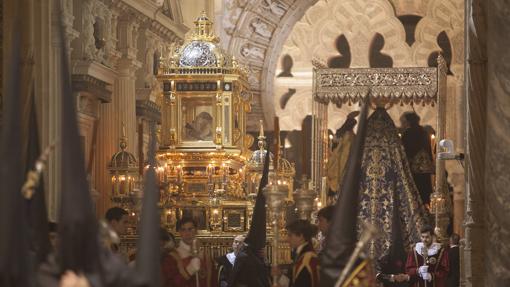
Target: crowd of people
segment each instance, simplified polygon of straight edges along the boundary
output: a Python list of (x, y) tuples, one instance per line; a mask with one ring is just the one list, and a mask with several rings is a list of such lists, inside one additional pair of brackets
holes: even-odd
[[(307, 220), (299, 219), (288, 222), (284, 239), (291, 250), (292, 264), (273, 266), (267, 255), (265, 244), (254, 244), (255, 239), (247, 240), (247, 235), (241, 234), (234, 236), (231, 251), (214, 259), (208, 249), (203, 247), (197, 238), (198, 224), (192, 217), (183, 217), (176, 224), (177, 237), (162, 226), (159, 231), (160, 271), (161, 287), (190, 287), (194, 286), (243, 287), (312, 287), (319, 286), (322, 255), (328, 244), (328, 238), (337, 205), (328, 205), (317, 212), (313, 223)], [(459, 235), (452, 233), (449, 242), (439, 242), (431, 226), (423, 225), (419, 231), (420, 240), (411, 244), (406, 244), (403, 239), (398, 237), (399, 224), (393, 224), (391, 232), (391, 243), (382, 256), (375, 258), (374, 265), (376, 269), (375, 278), (380, 286), (401, 287), (422, 287), (429, 286), (442, 287), (459, 286), (460, 275), (459, 256)], [(135, 265), (137, 253), (124, 254), (125, 250), (122, 246), (121, 238), (126, 234), (129, 223), (129, 212), (119, 207), (113, 207), (107, 211), (100, 227), (99, 234), (103, 252), (100, 257), (106, 267), (103, 282), (116, 282), (120, 284), (134, 281), (129, 269), (116, 267), (121, 261), (124, 266)], [(432, 159), (430, 137), (425, 129), (419, 125), (419, 117), (413, 113), (402, 116), (402, 142), (422, 205), (428, 204), (431, 191)], [(58, 250), (57, 223), (49, 223), (49, 234), (52, 251), (46, 263), (41, 266), (39, 277), (59, 278), (59, 287), (88, 287), (97, 286), (94, 276), (67, 271), (60, 276), (55, 276), (59, 271), (55, 269), (54, 257)], [(398, 218), (401, 209), (394, 202), (393, 215), (387, 218)], [(420, 139), (421, 143), (415, 142), (408, 137)], [(348, 128), (352, 129), (353, 117)]]
[[(160, 228), (161, 272), (161, 287), (214, 286), (222, 287), (235, 286), (239, 287), (248, 286), (310, 287), (319, 286), (320, 259), (334, 211), (334, 206), (327, 206), (317, 212), (317, 226), (306, 220), (296, 220), (286, 225), (287, 235), (286, 240), (291, 249), (292, 265), (271, 266), (264, 250), (258, 250), (255, 255), (265, 270), (257, 270), (257, 262), (252, 262), (252, 257), (246, 257), (250, 247), (244, 241), (246, 235), (238, 235), (233, 238), (231, 251), (217, 258), (211, 258), (197, 239), (197, 223), (191, 218), (183, 218), (178, 222), (177, 229), (179, 240), (164, 228)], [(396, 252), (397, 248), (390, 248), (389, 253), (378, 259), (376, 277), (381, 286), (402, 287), (406, 286), (418, 287), (427, 286), (448, 287), (459, 286), (459, 236), (455, 233), (451, 235), (449, 244), (438, 244), (432, 228), (425, 226), (420, 230), (421, 240), (400, 254)], [(119, 248), (119, 242), (115, 237), (124, 235), (126, 231), (128, 213), (119, 207), (109, 209), (105, 216), (108, 232), (105, 236), (114, 240), (104, 240), (112, 252), (122, 256), (126, 261), (133, 261), (137, 254), (124, 255)], [(61, 284), (65, 286), (88, 286), (87, 281), (74, 274), (67, 274)], [(278, 278), (276, 285), (271, 283), (271, 278)]]
[[(316, 225), (306, 220), (296, 220), (288, 223), (286, 240), (291, 249), (292, 265), (271, 266), (265, 252), (265, 248), (253, 250), (245, 241), (245, 235), (234, 236), (232, 247), (232, 251), (217, 258), (211, 258), (201, 247), (196, 238), (198, 224), (191, 218), (182, 218), (177, 225), (180, 240), (177, 244), (174, 237), (162, 228), (161, 235), (161, 269), (163, 281), (162, 286), (218, 286), (222, 287), (233, 286), (277, 286), (282, 287), (319, 286), (320, 276), (321, 255), (326, 245), (328, 233), (335, 209), (332, 204), (319, 210), (316, 216)], [(433, 286), (441, 287), (459, 286), (459, 236), (452, 233), (449, 243), (439, 243), (431, 227), (425, 225), (418, 231), (420, 241), (410, 245), (392, 235), (391, 245), (380, 258), (376, 258), (376, 279), (381, 286), (410, 286), (414, 287)], [(418, 197), (417, 201), (426, 207), (430, 202), (430, 195), (432, 191), (432, 176), (434, 172), (431, 137), (428, 131), (420, 125), (420, 118), (416, 113), (408, 112), (401, 116), (400, 137), (416, 188)], [(349, 117), (341, 132), (337, 133), (340, 138), (351, 133), (359, 113), (355, 113)], [(335, 180), (336, 192), (340, 191), (342, 173), (339, 169), (339, 165), (345, 165), (345, 155), (337, 162)], [(121, 219), (117, 218), (111, 225), (112, 229), (118, 231)], [(338, 146), (331, 147), (339, 154), (346, 143), (338, 142)], [(399, 213), (398, 206), (393, 211)], [(381, 111), (383, 119), (385, 114)]]

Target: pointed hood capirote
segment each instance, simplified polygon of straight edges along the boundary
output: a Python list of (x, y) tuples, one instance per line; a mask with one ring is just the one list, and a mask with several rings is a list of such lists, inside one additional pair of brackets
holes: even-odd
[(270, 152), (269, 148), (266, 151), (264, 163), (263, 172), (259, 185), (259, 187), (252, 216), (252, 219), (249, 231), (245, 240), (245, 242), (251, 250), (257, 251), (265, 247), (266, 243), (266, 199), (262, 190), (267, 186), (269, 178)]
[(158, 204), (159, 196), (159, 189), (156, 182), (156, 176), (155, 165), (156, 161), (155, 156), (156, 143), (154, 125), (152, 122), (150, 129), (151, 134), (148, 153), (148, 158), (149, 166), (145, 173), (144, 182), (144, 192), (140, 225), (140, 237), (137, 244), (136, 268), (138, 280), (141, 286), (154, 287), (160, 286), (160, 252), (159, 245), (160, 221)]
[(0, 203), (0, 286), (17, 286), (24, 287), (33, 286), (33, 274), (30, 274), (31, 266), (28, 239), (28, 222), (26, 214), (26, 205), (21, 193), (21, 189), (23, 182), (23, 171), (19, 161), (22, 155), (21, 118), (21, 73), (20, 69), (21, 63), (20, 53), (21, 49), (20, 12), (21, 6), (17, 3), (8, 6), (13, 14), (12, 20), (8, 20), (13, 27), (5, 37), (12, 45), (3, 48), (7, 51), (9, 65), (5, 72), (3, 96), (4, 114), (0, 147), (0, 180), (1, 184)]
[[(58, 233), (59, 241), (57, 255), (61, 273), (70, 270), (78, 273), (91, 274), (101, 274), (99, 255), (98, 225), (91, 198), (85, 168), (83, 151), (79, 133), (79, 128), (77, 123), (76, 104), (71, 85), (71, 76), (67, 50), (64, 44), (61, 54), (61, 80), (62, 102), (61, 121), (62, 129), (60, 142), (61, 158), (61, 171), (60, 210), (58, 224)], [(60, 38), (65, 40), (63, 23), (60, 23)]]
[(342, 187), (340, 197), (336, 204), (332, 220), (326, 240), (325, 248), (321, 254), (321, 275), (320, 286), (329, 287), (334, 286), (347, 263), (355, 247), (357, 240), (357, 226), (358, 200), (362, 157), (366, 132), (368, 108), (370, 99), (368, 95), (364, 101), (355, 140), (351, 146), (350, 152)]
[(406, 254), (404, 243), (404, 236), (402, 232), (402, 226), (400, 216), (400, 200), (398, 196), (394, 196), (394, 207), (392, 217), (392, 226), (391, 243), (389, 251), (389, 260), (392, 261), (401, 259), (405, 260)]
[[(42, 177), (36, 187), (32, 197), (27, 203), (28, 205), (28, 216), (30, 231), (31, 250), (35, 251), (37, 265), (45, 261), (50, 251), (49, 228), (45, 197), (44, 184)], [(39, 140), (35, 101), (34, 94), (32, 91), (30, 102), (31, 100), (31, 104), (29, 118), (29, 128), (26, 169), (23, 174), (26, 174), (35, 168), (36, 163), (41, 155)]]

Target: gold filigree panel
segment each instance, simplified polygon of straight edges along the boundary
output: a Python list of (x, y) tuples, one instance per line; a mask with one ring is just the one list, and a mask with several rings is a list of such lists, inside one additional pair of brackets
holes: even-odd
[(431, 104), (436, 101), (437, 87), (437, 68), (367, 68), (365, 69), (317, 69), (315, 75), (315, 80), (316, 86), (314, 95), (316, 100), (325, 103), (331, 102), (339, 106), (347, 103), (351, 104), (359, 102), (366, 94), (371, 94), (372, 98), (384, 99), (388, 102), (393, 104), (398, 103), (411, 104)]

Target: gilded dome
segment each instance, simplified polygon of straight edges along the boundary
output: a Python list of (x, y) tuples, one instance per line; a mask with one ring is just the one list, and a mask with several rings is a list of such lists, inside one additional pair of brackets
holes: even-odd
[(126, 150), (127, 146), (127, 139), (125, 135), (125, 127), (123, 124), (122, 129), (122, 135), (120, 139), (119, 146), (121, 150), (113, 155), (110, 162), (109, 167), (110, 172), (120, 171), (137, 171), (139, 167), (136, 159), (134, 155)]
[(118, 152), (113, 155), (109, 165), (110, 169), (127, 170), (134, 168), (137, 169), (138, 165), (134, 155), (124, 150)]
[(232, 66), (233, 62), (229, 56), (218, 46), (219, 40), (217, 36), (213, 34), (212, 23), (204, 12), (194, 21), (195, 28), (191, 35), (187, 39), (182, 47), (178, 49), (177, 53), (174, 57), (175, 63), (178, 67), (188, 68), (203, 67), (219, 67)]
[(180, 57), (179, 62), (179, 67), (209, 67), (217, 65), (216, 47), (213, 43), (201, 41), (195, 40), (197, 41), (192, 41), (183, 47)]
[(280, 157), (278, 161), (278, 174), (282, 176), (286, 176), (293, 177), (295, 174), (295, 169), (294, 164), (292, 164), (286, 159), (282, 157)]

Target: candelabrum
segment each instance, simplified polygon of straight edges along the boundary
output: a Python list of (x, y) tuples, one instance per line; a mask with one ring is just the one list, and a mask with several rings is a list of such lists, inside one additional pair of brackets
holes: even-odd
[[(272, 228), (273, 233), (272, 246), (273, 244), (272, 256), (271, 261), (273, 266), (278, 266), (278, 254), (279, 238), (281, 214), (283, 213), (283, 209), (285, 201), (288, 191), (288, 185), (279, 184), (278, 180), (273, 176), (273, 180), (263, 189), (264, 194), (266, 198), (267, 205), (270, 211), (270, 220)], [(274, 285), (277, 281), (277, 275), (273, 279)]]
[(296, 207), (297, 212), (300, 219), (310, 220), (311, 216), (314, 206), (314, 201), (316, 197), (316, 193), (311, 189), (309, 187), (309, 181), (305, 176), (302, 181), (302, 185), (300, 189), (298, 189), (293, 193), (293, 197)]
[[(438, 238), (439, 242), (443, 243), (447, 241), (446, 227), (447, 227), (449, 219), (448, 217), (447, 202), (447, 195), (443, 192), (438, 192), (436, 191), (431, 194), (431, 211), (435, 217), (435, 228), (434, 232)], [(447, 190), (447, 186), (442, 188)]]

